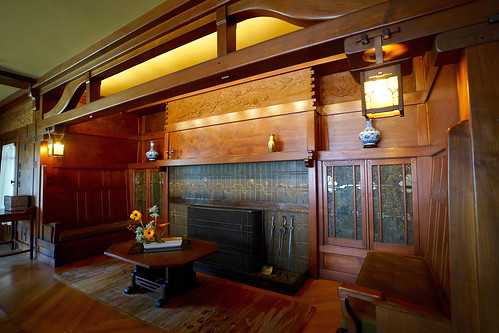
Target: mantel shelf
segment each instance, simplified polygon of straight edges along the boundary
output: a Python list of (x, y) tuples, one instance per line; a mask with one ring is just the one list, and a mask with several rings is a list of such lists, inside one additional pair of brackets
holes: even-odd
[(158, 161), (147, 161), (149, 162), (136, 163), (132, 163), (128, 164), (128, 168), (131, 169), (146, 169), (159, 168), (158, 164), (156, 162)]
[(222, 164), (257, 162), (285, 161), (287, 160), (307, 160), (310, 156), (309, 151), (293, 151), (291, 152), (280, 152), (245, 155), (233, 155), (217, 157), (211, 157), (187, 159), (179, 159), (159, 160), (156, 162), (159, 167), (182, 166), (193, 165)]

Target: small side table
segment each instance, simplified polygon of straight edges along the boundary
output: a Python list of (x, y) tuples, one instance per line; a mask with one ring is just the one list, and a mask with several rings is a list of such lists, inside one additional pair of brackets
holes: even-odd
[(135, 269), (131, 276), (131, 286), (125, 289), (125, 293), (129, 294), (134, 292), (140, 287), (160, 293), (162, 297), (156, 302), (156, 307), (161, 307), (175, 297), (197, 286), (196, 278), (196, 274), (193, 268), (193, 262), (203, 258), (218, 251), (218, 245), (214, 242), (188, 238), (190, 242), (190, 249), (170, 251), (143, 253), (136, 253), (130, 249), (136, 246), (136, 241), (133, 240), (115, 244), (108, 248), (104, 253), (109, 256), (135, 265)]
[[(34, 259), (34, 235), (35, 231), (34, 224), (34, 207), (30, 207), (22, 211), (7, 211), (3, 209), (0, 209), (0, 222), (5, 222), (12, 221), (11, 240), (0, 244), (11, 243), (12, 245), (12, 249), (14, 249), (15, 243), (19, 241), (15, 240), (16, 232), (17, 221), (22, 220), (30, 220), (30, 240), (29, 245), (30, 259)], [(25, 252), (28, 250), (11, 253), (16, 254)]]

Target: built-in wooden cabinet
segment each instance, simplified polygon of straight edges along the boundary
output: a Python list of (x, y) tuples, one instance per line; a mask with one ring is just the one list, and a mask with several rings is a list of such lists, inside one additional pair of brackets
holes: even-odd
[[(368, 250), (373, 250), (411, 254), (417, 254), (419, 243), (418, 220), (418, 208), (416, 158), (388, 159), (341, 161), (323, 161), (321, 169), (322, 181), (321, 205), (322, 217), (320, 221), (322, 234), (321, 259), (321, 269), (354, 275), (356, 274), (353, 263), (360, 263)], [(333, 274), (336, 279), (349, 280), (338, 275)]]
[(148, 209), (149, 208), (155, 205), (159, 208), (159, 213), (160, 217), (166, 216), (166, 188), (165, 184), (166, 180), (166, 173), (148, 163), (134, 165), (130, 170), (131, 186), (131, 197), (132, 209), (141, 211), (146, 220), (149, 218)]

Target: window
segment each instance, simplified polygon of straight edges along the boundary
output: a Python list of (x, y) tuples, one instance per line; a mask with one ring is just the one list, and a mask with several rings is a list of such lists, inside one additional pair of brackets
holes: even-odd
[(324, 231), (326, 244), (350, 247), (410, 253), (414, 253), (417, 239), (417, 213), (415, 201), (417, 197), (415, 190), (415, 159), (403, 160), (378, 160), (358, 161), (324, 162), (323, 166), (324, 174), (324, 208)]

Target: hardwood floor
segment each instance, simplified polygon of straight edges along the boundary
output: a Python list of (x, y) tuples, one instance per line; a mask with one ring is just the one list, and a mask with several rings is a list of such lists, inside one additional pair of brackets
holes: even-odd
[[(0, 258), (0, 331), (5, 333), (22, 332), (134, 332), (161, 332), (156, 328), (152, 327), (125, 314), (99, 302), (77, 291), (53, 278), (54, 269), (36, 260), (30, 261), (27, 254), (20, 254), (11, 256)], [(338, 283), (327, 280), (309, 280), (295, 297), (287, 296), (248, 286), (243, 286), (265, 293), (272, 294), (295, 301), (316, 306), (316, 312), (303, 332), (334, 332), (340, 325), (340, 314), (339, 302), (336, 290)], [(71, 266), (85, 265), (101, 260), (106, 260), (105, 255), (71, 264)]]

